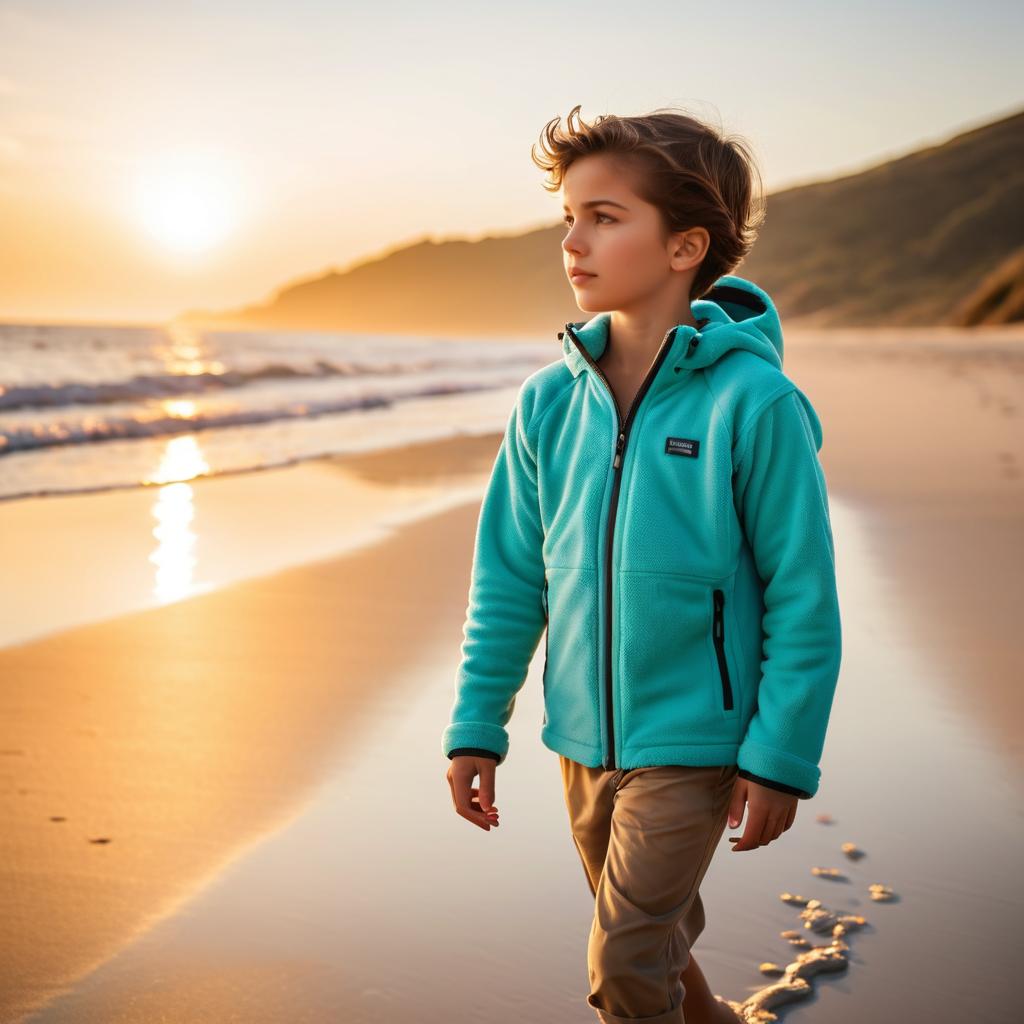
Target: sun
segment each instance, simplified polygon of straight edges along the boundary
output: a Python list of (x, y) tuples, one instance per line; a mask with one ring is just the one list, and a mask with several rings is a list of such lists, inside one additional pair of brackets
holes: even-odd
[(135, 188), (136, 211), (145, 230), (162, 248), (180, 254), (199, 254), (213, 249), (229, 236), (237, 224), (237, 175), (232, 175), (229, 162), (214, 154), (197, 151), (166, 154), (153, 159), (140, 171)]

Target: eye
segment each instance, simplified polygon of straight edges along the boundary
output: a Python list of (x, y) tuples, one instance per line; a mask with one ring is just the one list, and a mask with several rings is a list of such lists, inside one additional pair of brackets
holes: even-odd
[[(606, 214), (598, 212), (595, 217), (600, 221), (600, 218), (604, 218), (608, 223), (614, 223), (615, 219)], [(570, 227), (573, 219), (571, 215), (563, 215), (563, 222)]]

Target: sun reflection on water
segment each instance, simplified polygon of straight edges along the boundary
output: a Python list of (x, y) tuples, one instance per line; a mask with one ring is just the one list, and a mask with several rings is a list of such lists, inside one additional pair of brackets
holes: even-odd
[(208, 344), (200, 331), (188, 325), (179, 323), (171, 323), (165, 326), (165, 333), (168, 343), (164, 346), (157, 346), (157, 354), (163, 361), (167, 372), (180, 375), (193, 376), (203, 374), (223, 375), (228, 369), (223, 362), (210, 356)]
[[(156, 522), (152, 532), (158, 543), (148, 560), (156, 566), (153, 593), (160, 602), (173, 601), (204, 590), (208, 586), (195, 583), (197, 533), (192, 529), (195, 513), (194, 489), (187, 481), (208, 473), (210, 468), (194, 435), (184, 435), (167, 440), (159, 467), (145, 483), (161, 483), (151, 511)], [(169, 402), (168, 405), (189, 404)]]

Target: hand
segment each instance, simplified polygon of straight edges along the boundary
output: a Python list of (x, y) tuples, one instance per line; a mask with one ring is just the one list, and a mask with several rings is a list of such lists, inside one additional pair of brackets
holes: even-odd
[[(493, 803), (494, 797), (496, 760), (485, 756), (459, 755), (451, 759), (447, 774), (453, 801), (457, 813), (487, 832), (491, 826), (499, 827), (498, 809)], [(473, 778), (480, 774), (480, 788), (470, 786)]]
[(768, 844), (790, 828), (795, 818), (799, 797), (768, 787), (763, 786), (742, 777), (736, 777), (728, 811), (728, 827), (736, 828), (742, 818), (745, 803), (748, 808), (747, 822), (742, 837), (730, 836), (728, 842), (736, 842), (732, 852), (755, 849)]

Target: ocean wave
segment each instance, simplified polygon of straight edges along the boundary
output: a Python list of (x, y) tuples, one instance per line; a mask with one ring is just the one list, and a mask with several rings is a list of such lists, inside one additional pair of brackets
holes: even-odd
[(118, 440), (177, 435), (221, 428), (249, 425), (299, 418), (310, 418), (378, 407), (388, 407), (406, 399), (489, 390), (508, 385), (506, 381), (472, 384), (434, 384), (389, 395), (378, 394), (321, 401), (293, 400), (274, 407), (239, 409), (228, 411), (212, 410), (192, 418), (172, 415), (161, 409), (141, 410), (135, 416), (101, 419), (91, 416), (81, 421), (67, 423), (51, 422), (23, 427), (7, 427), (0, 435), (0, 456), (50, 447)]
[[(295, 366), (280, 362), (271, 362), (249, 370), (232, 369), (218, 372), (151, 374), (138, 375), (128, 379), (103, 382), (74, 382), (0, 387), (0, 412), (42, 408), (57, 408), (81, 405), (96, 405), (183, 397), (234, 388), (241, 388), (263, 381), (319, 379), (337, 377), (379, 376), (404, 377), (454, 367), (473, 369), (474, 361), (463, 359), (434, 358), (418, 360), (330, 361), (319, 359), (305, 366)], [(478, 361), (479, 366), (488, 370), (522, 362), (521, 357)]]

